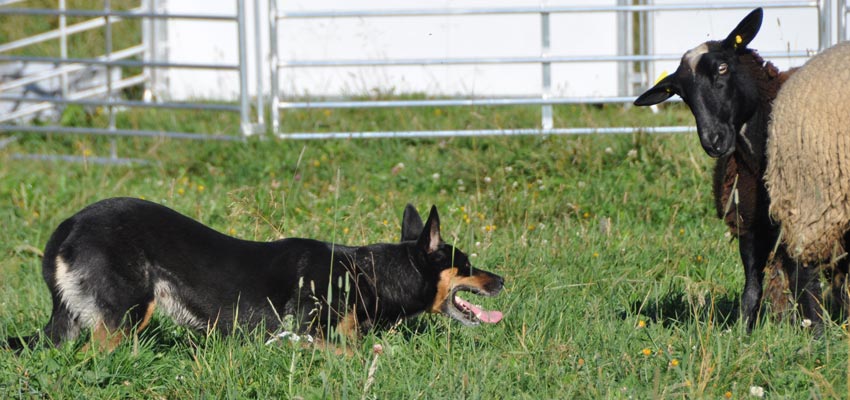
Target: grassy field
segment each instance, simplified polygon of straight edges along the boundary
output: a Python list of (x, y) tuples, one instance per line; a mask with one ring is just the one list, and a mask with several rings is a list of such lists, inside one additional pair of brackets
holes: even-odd
[[(410, 202), (422, 209), (436, 203), (441, 213), (444, 238), (474, 256), (473, 263), (506, 277), (506, 288), (499, 297), (474, 300), (506, 314), (500, 324), (469, 329), (440, 316), (424, 315), (391, 331), (365, 336), (352, 357), (342, 357), (321, 349), (291, 345), (266, 345), (263, 333), (251, 332), (228, 337), (185, 330), (156, 315), (151, 327), (110, 354), (80, 352), (85, 339), (58, 349), (42, 348), (16, 356), (0, 350), (0, 398), (326, 398), (746, 398), (759, 388), (770, 398), (848, 397), (848, 335), (839, 324), (828, 325), (823, 339), (815, 340), (804, 329), (764, 318), (751, 336), (735, 318), (743, 277), (735, 243), (714, 215), (710, 190), (710, 159), (701, 151), (695, 135), (481, 138), (432, 140), (310, 141), (251, 140), (245, 144), (136, 139), (118, 141), (119, 155), (150, 160), (150, 166), (118, 167), (16, 160), (10, 154), (41, 152), (87, 156), (108, 154), (107, 138), (20, 135), (20, 140), (0, 152), (0, 331), (0, 336), (32, 334), (48, 320), (50, 299), (41, 277), (39, 253), (56, 224), (90, 202), (112, 196), (133, 196), (161, 202), (224, 232), (247, 239), (264, 240), (295, 236), (352, 244), (397, 241), (403, 205)], [(538, 109), (429, 109), (287, 113), (283, 118), (284, 130), (358, 130), (457, 127), (528, 127), (537, 124)], [(556, 126), (659, 125), (692, 123), (688, 111), (674, 105), (655, 115), (646, 109), (556, 107)], [(121, 114), (119, 127), (235, 133), (238, 123), (231, 115), (191, 113), (159, 114), (149, 110)], [(102, 126), (104, 115), (70, 109), (63, 123), (76, 126)], [(381, 343), (385, 353), (374, 356), (372, 345)]]

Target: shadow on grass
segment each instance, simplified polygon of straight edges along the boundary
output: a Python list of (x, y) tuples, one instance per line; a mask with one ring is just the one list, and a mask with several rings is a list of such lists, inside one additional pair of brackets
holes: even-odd
[(627, 310), (621, 312), (621, 318), (626, 319), (639, 315), (644, 317), (650, 322), (660, 324), (666, 328), (672, 327), (697, 321), (710, 321), (716, 326), (723, 328), (731, 328), (739, 318), (739, 299), (725, 295), (714, 297), (710, 295), (699, 297), (689, 296), (685, 293), (673, 291), (658, 298), (632, 302)]

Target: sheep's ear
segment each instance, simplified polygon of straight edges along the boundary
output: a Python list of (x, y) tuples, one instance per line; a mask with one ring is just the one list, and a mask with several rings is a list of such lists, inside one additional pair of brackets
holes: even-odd
[(676, 82), (675, 74), (664, 77), (651, 88), (638, 97), (634, 102), (635, 105), (640, 106), (651, 106), (663, 102), (678, 92), (678, 86)]
[(762, 8), (756, 8), (745, 17), (727, 37), (722, 43), (723, 48), (739, 49), (744, 48), (754, 39), (760, 28), (763, 18), (763, 12)]
[(424, 225), (420, 216), (415, 207), (411, 204), (407, 204), (404, 210), (401, 231), (401, 241), (405, 241), (418, 240), (420, 233), (424, 230)]

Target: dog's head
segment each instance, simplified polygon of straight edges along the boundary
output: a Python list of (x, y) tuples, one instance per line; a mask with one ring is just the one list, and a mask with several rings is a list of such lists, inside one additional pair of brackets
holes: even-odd
[(487, 311), (458, 297), (458, 292), (464, 291), (483, 296), (495, 296), (503, 289), (503, 278), (496, 274), (473, 267), (467, 255), (458, 249), (444, 242), (441, 237), (439, 216), (436, 207), (432, 206), (428, 219), (424, 224), (415, 208), (408, 204), (405, 209), (402, 225), (402, 241), (415, 241), (418, 248), (424, 252), (427, 262), (428, 274), (436, 280), (436, 293), (429, 311), (442, 314), (455, 319), (468, 326), (473, 326), (482, 323), (496, 323), (502, 319), (502, 313), (498, 311)]

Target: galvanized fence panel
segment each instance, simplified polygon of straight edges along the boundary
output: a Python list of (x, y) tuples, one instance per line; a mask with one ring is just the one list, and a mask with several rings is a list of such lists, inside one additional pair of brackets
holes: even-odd
[[(4, 112), (0, 111), (0, 132), (24, 132), (40, 134), (50, 133), (80, 135), (137, 136), (205, 140), (239, 140), (258, 131), (257, 121), (262, 121), (263, 107), (262, 96), (258, 96), (256, 119), (252, 118), (248, 92), (247, 43), (245, 0), (237, 0), (235, 15), (217, 15), (198, 13), (160, 13), (157, 0), (142, 0), (140, 7), (122, 11), (112, 9), (110, 0), (105, 0), (102, 10), (67, 9), (65, 0), (60, 0), (57, 9), (18, 8), (0, 8), (0, 16), (58, 17), (60, 26), (56, 29), (0, 45), (0, 63), (52, 64), (57, 66), (0, 83), (0, 101), (23, 105), (18, 109)], [(237, 63), (200, 62), (174, 62), (164, 61), (158, 57), (163, 38), (157, 25), (174, 19), (229, 22), (234, 26), (239, 48)], [(230, 135), (127, 129), (117, 128), (115, 122), (116, 107), (138, 107), (172, 109), (207, 110), (240, 113), (240, 132)], [(231, 71), (239, 76), (239, 104), (212, 104), (200, 102), (182, 102), (160, 101), (155, 95), (159, 70), (172, 68)], [(26, 123), (23, 118), (68, 104), (104, 107), (108, 113), (108, 126), (101, 128), (77, 128), (61, 126), (33, 126)], [(92, 58), (68, 57), (68, 37), (72, 35), (102, 28), (106, 45), (101, 56)], [(113, 49), (112, 26), (129, 19), (141, 19), (142, 43), (118, 50)], [(85, 90), (70, 90), (68, 82), (68, 75), (88, 70), (97, 66), (106, 71), (104, 83)], [(54, 57), (39, 57), (3, 54), (52, 40), (59, 40), (59, 55)], [(60, 77), (60, 91), (52, 95), (29, 96), (24, 93), (9, 92)], [(144, 85), (143, 100), (122, 100), (116, 96), (122, 89)], [(125, 67), (135, 67), (144, 70), (141, 74), (123, 77), (121, 73)], [(67, 17), (92, 18), (68, 26)], [(25, 158), (44, 159), (51, 156), (31, 155)], [(72, 156), (57, 156), (58, 159), (69, 160)], [(112, 159), (120, 163), (113, 150)], [(257, 44), (260, 33), (255, 32)]]
[[(835, 43), (832, 36), (833, 4), (831, 0), (809, 1), (772, 1), (721, 3), (653, 4), (652, 0), (643, 0), (643, 4), (634, 4), (630, 1), (618, 0), (617, 5), (583, 6), (534, 6), (448, 9), (444, 8), (411, 9), (282, 11), (276, 0), (269, 0), (269, 15), (271, 94), (271, 131), (277, 138), (288, 139), (373, 138), (505, 135), (554, 135), (628, 133), (640, 132), (661, 133), (674, 133), (691, 131), (696, 128), (680, 126), (648, 128), (631, 127), (611, 128), (554, 128), (552, 120), (552, 105), (569, 104), (631, 103), (636, 90), (651, 84), (653, 61), (678, 60), (682, 54), (655, 54), (652, 46), (653, 14), (660, 11), (724, 10), (763, 8), (814, 8), (818, 10), (817, 26), (820, 50)], [(308, 60), (282, 59), (279, 50), (279, 23), (286, 20), (301, 19), (325, 20), (343, 18), (396, 18), (434, 16), (447, 17), (477, 15), (516, 15), (520, 14), (539, 14), (541, 19), (541, 52), (540, 56), (376, 59), (314, 59)], [(293, 100), (296, 96), (283, 96), (280, 90), (280, 75), (282, 70), (307, 67), (362, 67), (476, 65), (488, 64), (540, 64), (542, 69), (541, 91), (538, 98), (459, 98), (427, 100), (345, 101)], [(518, 105), (541, 105), (541, 128), (513, 129), (445, 130), (352, 132), (280, 132), (280, 110), (294, 109), (365, 108), (453, 106), (513, 106)], [(620, 23), (611, 29), (619, 29), (619, 54), (602, 56), (583, 56), (550, 54), (550, 15), (563, 13), (618, 13)], [(590, 62), (617, 62), (620, 66), (619, 96), (597, 97), (554, 97), (551, 93), (551, 64), (556, 63), (585, 63)], [(638, 55), (632, 47), (632, 13), (639, 13), (639, 41), (646, 52)], [(763, 57), (808, 57), (807, 51), (762, 52)], [(637, 63), (642, 76), (637, 87), (630, 84), (633, 63)]]
[[(235, 15), (161, 12), (157, 0), (141, 0), (140, 7), (124, 11), (113, 10), (107, 0), (102, 10), (66, 9), (65, 0), (60, 0), (58, 9), (41, 9), (0, 7), (0, 15), (59, 17), (58, 29), (0, 45), (0, 62), (51, 63), (57, 67), (34, 72), (0, 84), (0, 101), (22, 104), (21, 109), (0, 113), (0, 132), (61, 133), (75, 135), (133, 136), (207, 140), (241, 140), (244, 136), (265, 130), (264, 113), (269, 106), (271, 131), (277, 138), (292, 139), (474, 136), (487, 135), (554, 135), (686, 132), (694, 128), (681, 126), (648, 128), (634, 127), (595, 128), (585, 127), (554, 127), (551, 106), (565, 104), (631, 103), (636, 93), (652, 82), (655, 62), (678, 60), (682, 54), (656, 54), (653, 47), (654, 15), (662, 11), (727, 10), (761, 7), (783, 9), (817, 9), (818, 46), (822, 49), (847, 38), (848, 0), (654, 4), (652, 0), (617, 0), (616, 5), (499, 7), (325, 11), (281, 11), (278, 0), (269, 0), (268, 28), (269, 36), (268, 71), (261, 60), (260, 0), (254, 0), (254, 42), (257, 59), (257, 93), (253, 116), (247, 87), (249, 76), (247, 57), (248, 38), (244, 0), (237, 0)], [(281, 59), (278, 23), (289, 20), (331, 20), (339, 18), (393, 18), (484, 15), (530, 15), (540, 16), (540, 55), (528, 56), (368, 59)], [(540, 64), (541, 78), (539, 95), (533, 98), (501, 97), (497, 96), (415, 100), (357, 101), (352, 100), (302, 101), (293, 96), (284, 96), (280, 90), (280, 72), (294, 68), (377, 67), (469, 65), (507, 65), (511, 64)], [(423, 131), (328, 132), (280, 132), (280, 111), (295, 109), (412, 107), (460, 107), (487, 106), (541, 106), (540, 126), (524, 129), (490, 129)], [(235, 25), (239, 50), (237, 63), (196, 62), (169, 62), (160, 56), (164, 33), (157, 25), (172, 19), (219, 21)], [(137, 107), (220, 111), (240, 114), (240, 135), (214, 135), (198, 133), (149, 131), (116, 128), (114, 115), (117, 107)], [(619, 47), (615, 55), (553, 55), (550, 37), (552, 14), (613, 13), (618, 16), (617, 30)], [(159, 71), (171, 68), (231, 71), (239, 76), (239, 102), (227, 104), (162, 101), (155, 96), (160, 80)], [(559, 97), (552, 94), (552, 65), (557, 64), (613, 62), (618, 64), (618, 95), (603, 97)], [(109, 39), (113, 25), (129, 19), (141, 19), (142, 42), (124, 49), (114, 49), (108, 39), (102, 56), (90, 58), (68, 57), (68, 36), (101, 28)], [(110, 115), (108, 126), (100, 128), (77, 128), (58, 126), (37, 126), (10, 123), (29, 115), (68, 104), (105, 107)], [(106, 71), (103, 84), (77, 91), (69, 86), (69, 75), (97, 66)], [(6, 53), (50, 40), (58, 40), (60, 53), (57, 57), (10, 56)], [(58, 78), (60, 82), (58, 94), (49, 96), (26, 96), (12, 93), (28, 85)], [(142, 100), (119, 99), (115, 94), (124, 88), (144, 85)], [(263, 102), (263, 72), (270, 72), (270, 106)], [(806, 51), (762, 53), (764, 57), (807, 57)], [(142, 74), (124, 77), (109, 72), (127, 67), (142, 68)], [(82, 22), (68, 25), (67, 17), (90, 18)], [(7, 145), (14, 138), (3, 138), (0, 147)]]

